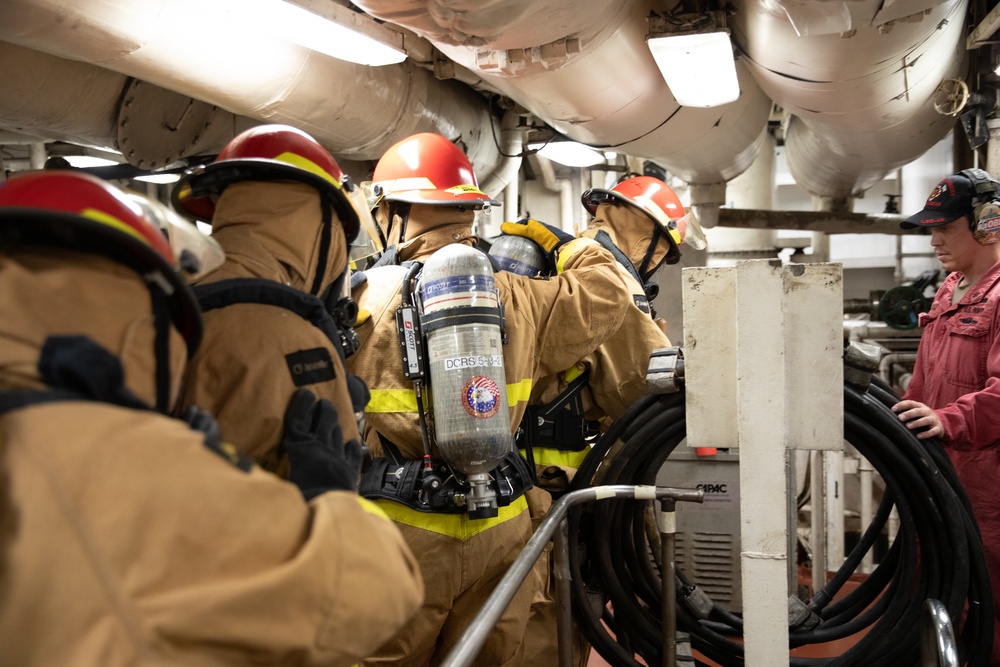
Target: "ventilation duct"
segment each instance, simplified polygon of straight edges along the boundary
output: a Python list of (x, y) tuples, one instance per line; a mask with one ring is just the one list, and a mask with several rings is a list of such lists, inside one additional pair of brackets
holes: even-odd
[(500, 3), (467, 3), (465, 12), (448, 9), (455, 3), (417, 0), (360, 0), (354, 3), (374, 16), (407, 27), (433, 42), (442, 52), (536, 115), (568, 138), (598, 148), (651, 159), (686, 181), (694, 183), (718, 183), (734, 177), (750, 166), (760, 147), (772, 104), (741, 63), (736, 63), (742, 94), (736, 102), (707, 110), (678, 106), (645, 44), (648, 16), (660, 4), (646, 1), (594, 0), (573, 3), (568, 0)]
[[(772, 99), (789, 114), (784, 136), (789, 165), (797, 182), (814, 195), (836, 199), (856, 194), (934, 145), (952, 128), (955, 119), (936, 115), (929, 99), (940, 80), (965, 73), (965, 1), (897, 0), (734, 0), (730, 20), (742, 92), (738, 102), (711, 109), (678, 108), (644, 43), (649, 13), (669, 11), (671, 4), (641, 0), (447, 0), (357, 0), (367, 12), (425, 35), (446, 55), (482, 79), (485, 87), (505, 94), (568, 137), (579, 142), (653, 160), (692, 185), (692, 203), (708, 208), (724, 201), (722, 184), (747, 169), (763, 144)], [(118, 109), (108, 108), (109, 90), (118, 87), (101, 69), (149, 83), (252, 122), (287, 122), (309, 131), (338, 156), (371, 161), (397, 140), (418, 131), (435, 131), (462, 143), (483, 181), (502, 160), (494, 138), (500, 134), (485, 97), (459, 81), (441, 81), (412, 64), (371, 68), (338, 61), (266, 35), (210, 27), (204, 17), (211, 4), (189, 0), (6, 0), (0, 4), (0, 40), (70, 61), (27, 100), (14, 93), (28, 83), (27, 52), (5, 62), (0, 112), (3, 128), (88, 144), (105, 144)], [(275, 49), (262, 56), (261, 39)]]
[(788, 167), (797, 183), (813, 195), (835, 199), (860, 194), (893, 170), (917, 158), (946, 135), (956, 121), (935, 112), (931, 99), (938, 84), (946, 78), (964, 76), (967, 60), (964, 40), (966, 1), (903, 0), (892, 3), (868, 0), (860, 1), (799, 2), (790, 0), (745, 2), (732, 19), (733, 40), (742, 50), (753, 75), (767, 93), (791, 116), (785, 131)]
[[(76, 62), (58, 80), (78, 76), (111, 81), (83, 64), (141, 80), (257, 121), (289, 123), (309, 132), (336, 155), (355, 160), (375, 160), (394, 142), (420, 131), (433, 131), (462, 143), (481, 175), (488, 176), (501, 157), (492, 139), (491, 118), (486, 100), (468, 87), (455, 81), (441, 81), (411, 63), (374, 68), (341, 61), (264, 33), (220, 29), (205, 18), (212, 4), (190, 0), (104, 0), (81, 3), (70, 0), (6, 0), (0, 4), (0, 40)], [(89, 90), (69, 85), (81, 95), (71, 103), (61, 99), (65, 92), (47, 83), (52, 105), (74, 103), (96, 109), (97, 103), (88, 103)], [(0, 104), (0, 118), (12, 119), (12, 125), (28, 125), (30, 118), (15, 119), (18, 103), (6, 88)], [(4, 80), (16, 79), (28, 54), (22, 52), (20, 61), (5, 61)], [(104, 136), (80, 136), (78, 143), (103, 143), (108, 137)], [(55, 137), (59, 127), (44, 134)], [(90, 131), (99, 131), (91, 119)], [(106, 96), (106, 88), (94, 93)]]
[(961, 40), (967, 3), (963, 1), (899, 0), (889, 3), (878, 0), (734, 0), (731, 21), (733, 41), (743, 55), (736, 60), (742, 93), (738, 102), (713, 109), (678, 108), (658, 73), (644, 42), (650, 11), (669, 11), (675, 3), (550, 0), (462, 3), (463, 11), (454, 10), (456, 3), (443, 0), (359, 0), (355, 3), (373, 15), (409, 27), (570, 138), (580, 142), (652, 159), (689, 183), (713, 186), (691, 189), (694, 203), (721, 204), (717, 182), (731, 179), (749, 166), (761, 143), (770, 98), (790, 114), (785, 136), (789, 165), (798, 183), (813, 195), (840, 198), (861, 192), (901, 165), (916, 158), (945, 136), (954, 121), (937, 115), (928, 100), (941, 79), (963, 74), (966, 55)]

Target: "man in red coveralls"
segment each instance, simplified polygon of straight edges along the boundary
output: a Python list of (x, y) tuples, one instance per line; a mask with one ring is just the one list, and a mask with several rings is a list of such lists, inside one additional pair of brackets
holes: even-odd
[[(922, 211), (902, 222), (901, 228), (929, 230), (931, 244), (942, 267), (951, 272), (937, 292), (930, 312), (920, 315), (919, 324), (924, 327), (913, 375), (903, 399), (892, 408), (909, 429), (922, 429), (915, 436), (920, 439), (940, 437), (967, 494), (980, 527), (996, 612), (1000, 614), (1000, 500), (996, 492), (1000, 469), (1000, 270), (1000, 183), (980, 169), (969, 169), (943, 179), (933, 190)], [(995, 617), (993, 650), (989, 665), (1000, 665), (1000, 618)]]

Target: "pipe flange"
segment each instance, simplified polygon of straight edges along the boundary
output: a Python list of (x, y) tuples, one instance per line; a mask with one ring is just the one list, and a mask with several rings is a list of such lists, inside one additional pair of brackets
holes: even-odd
[(647, 388), (650, 394), (676, 393), (682, 389), (684, 381), (684, 367), (683, 352), (681, 348), (676, 346), (668, 348), (659, 348), (652, 351), (646, 376)]
[(861, 391), (866, 391), (870, 385), (873, 374), (878, 367), (882, 352), (882, 348), (878, 345), (852, 341), (844, 348), (844, 381)]
[(131, 79), (124, 91), (118, 109), (116, 126), (118, 147), (128, 163), (139, 168), (153, 170), (162, 168), (188, 156), (196, 154), (200, 143), (216, 116), (217, 107), (140, 80)]

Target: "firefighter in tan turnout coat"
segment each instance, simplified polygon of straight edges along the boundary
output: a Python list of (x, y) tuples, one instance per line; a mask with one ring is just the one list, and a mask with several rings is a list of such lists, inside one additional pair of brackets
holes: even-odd
[[(476, 518), (443, 502), (433, 507), (435, 494), (421, 495), (423, 442), (416, 390), (403, 373), (395, 313), (413, 265), (386, 264), (367, 270), (354, 291), (363, 319), (358, 325), (361, 348), (348, 364), (373, 390), (367, 410), (368, 444), (378, 458), (360, 488), (395, 520), (420, 562), (426, 586), (425, 607), (367, 664), (420, 665), (430, 657), (433, 665), (445, 657), (527, 541), (531, 528), (523, 493), (530, 485), (530, 470), (515, 452), (504, 472), (493, 477), (514, 481), (507, 504), (499, 507), (495, 516)], [(505, 309), (507, 342), (502, 351), (511, 433), (520, 419), (534, 379), (572, 365), (612, 335), (620, 324), (626, 303), (621, 294), (626, 289), (611, 254), (589, 239), (576, 239), (532, 220), (520, 231), (535, 238), (560, 266), (560, 275), (542, 281), (504, 273), (492, 275)], [(489, 198), (479, 190), (470, 164), (460, 149), (440, 135), (418, 134), (390, 148), (377, 165), (373, 178), (382, 198), (378, 211), (390, 257), (396, 248), (398, 261), (429, 258), (438, 248), (473, 244), (473, 211), (488, 204)], [(533, 590), (527, 585), (516, 596), (481, 651), (476, 664), (498, 666), (523, 664), (523, 637)], [(409, 479), (415, 483), (413, 491), (396, 481)], [(439, 470), (437, 450), (429, 453)]]
[(227, 253), (224, 265), (196, 282), (195, 291), (205, 315), (205, 340), (190, 365), (183, 403), (207, 409), (215, 415), (227, 437), (266, 469), (287, 477), (287, 467), (280, 444), (286, 407), (297, 390), (304, 388), (332, 402), (340, 416), (345, 441), (359, 440), (358, 425), (348, 417), (363, 411), (368, 392), (361, 381), (347, 376), (343, 362), (351, 350), (353, 315), (343, 297), (347, 288), (347, 246), (359, 232), (359, 214), (369, 216), (364, 204), (357, 209), (351, 197), (362, 197), (360, 189), (352, 184), (326, 149), (305, 133), (284, 125), (262, 125), (246, 131), (230, 141), (212, 164), (188, 171), (174, 189), (175, 206), (192, 218), (212, 223), (212, 235)]
[[(126, 196), (94, 178), (67, 172), (43, 172), (15, 178), (0, 186), (0, 441), (6, 454), (16, 526), (0, 578), (0, 645), (4, 663), (21, 667), (61, 665), (351, 665), (377, 648), (419, 607), (422, 591), (414, 560), (396, 529), (372, 504), (323, 482), (351, 477), (342, 470), (355, 465), (337, 438), (336, 413), (330, 402), (314, 402), (310, 425), (298, 424), (283, 436), (293, 473), (305, 459), (312, 485), (300, 489), (262, 470), (222, 441), (203, 413), (190, 420), (202, 430), (162, 413), (175, 404), (187, 358), (197, 350), (202, 326), (194, 296), (174, 267), (176, 255), (159, 231)], [(197, 252), (179, 255), (191, 270)]]

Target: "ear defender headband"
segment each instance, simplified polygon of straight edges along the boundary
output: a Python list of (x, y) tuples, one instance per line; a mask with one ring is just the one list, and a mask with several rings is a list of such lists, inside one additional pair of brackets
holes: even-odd
[(994, 244), (1000, 241), (1000, 184), (982, 169), (974, 168), (959, 172), (972, 182), (975, 193), (973, 201), (973, 211), (970, 220), (970, 228), (977, 241), (984, 245)]

